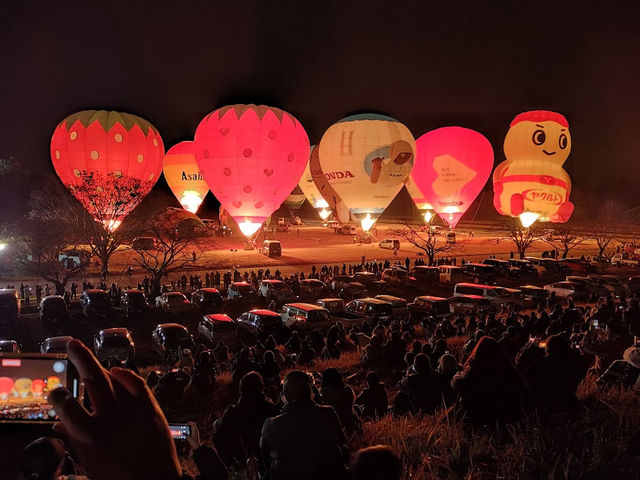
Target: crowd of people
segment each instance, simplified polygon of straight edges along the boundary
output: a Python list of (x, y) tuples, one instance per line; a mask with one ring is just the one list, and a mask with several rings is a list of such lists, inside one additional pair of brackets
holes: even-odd
[[(530, 409), (544, 415), (581, 409), (576, 391), (589, 371), (603, 385), (634, 387), (640, 376), (640, 350), (634, 343), (640, 332), (640, 304), (637, 295), (600, 298), (595, 305), (553, 304), (526, 311), (514, 306), (500, 313), (483, 312), (349, 324), (337, 322), (325, 330), (292, 331), (284, 326), (273, 335), (259, 336), (253, 344), (198, 346), (195, 351), (182, 350), (176, 362), (148, 372), (144, 381), (125, 368), (104, 369), (78, 341), (69, 345), (70, 357), (87, 383), (88, 412), (63, 390), (56, 391), (51, 400), (63, 420), (60, 429), (89, 478), (181, 478), (182, 473), (173, 442), (168, 435), (164, 414), (179, 411), (187, 415), (193, 399), (214, 399), (224, 387), (237, 391), (238, 398), (213, 421), (211, 442), (201, 442), (195, 423), (188, 441), (200, 480), (227, 478), (229, 470), (244, 470), (247, 479), (402, 478), (401, 460), (389, 447), (375, 446), (350, 455), (348, 445), (362, 434), (363, 423), (386, 416), (429, 415), (445, 409), (467, 424), (494, 430), (517, 421)], [(39, 439), (23, 451), (23, 467), (27, 478), (52, 478), (73, 472), (73, 464), (59, 439)], [(380, 271), (388, 265), (363, 260), (362, 264), (314, 268), (305, 278), (329, 279), (333, 275), (362, 270)], [(122, 445), (113, 440), (127, 434), (135, 437), (136, 448), (149, 440), (139, 459)], [(245, 272), (250, 282), (282, 276), (268, 271)], [(153, 471), (141, 474), (136, 462), (143, 462), (146, 454), (154, 465)], [(360, 360), (353, 366), (339, 361), (347, 353)], [(218, 385), (221, 374), (228, 374), (231, 387)], [(305, 277), (303, 273), (285, 278), (292, 283)], [(216, 282), (216, 273), (204, 276), (210, 281)], [(235, 280), (222, 274), (221, 282)]]

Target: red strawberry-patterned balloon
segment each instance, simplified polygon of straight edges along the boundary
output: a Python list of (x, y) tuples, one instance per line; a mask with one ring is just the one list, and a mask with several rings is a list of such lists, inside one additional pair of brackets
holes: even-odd
[(298, 120), (289, 113), (273, 107), (241, 104), (222, 107), (209, 114), (200, 122), (195, 133), (194, 150), (199, 169), (212, 192), (221, 203), (222, 207), (235, 219), (244, 235), (248, 238), (257, 231), (268, 216), (278, 208), (297, 184), (303, 172), (309, 156), (309, 142), (307, 134)]
[(131, 114), (100, 110), (87, 110), (70, 115), (57, 126), (52, 136), (50, 149), (53, 166), (60, 179), (93, 218), (110, 230), (116, 229), (124, 218), (136, 207), (149, 192), (161, 174), (164, 154), (164, 146), (160, 135), (156, 128), (144, 119)]

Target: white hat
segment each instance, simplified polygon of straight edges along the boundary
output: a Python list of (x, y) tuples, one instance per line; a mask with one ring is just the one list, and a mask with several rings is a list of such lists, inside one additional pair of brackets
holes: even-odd
[(640, 368), (640, 348), (635, 347), (631, 347), (624, 351), (623, 359), (636, 368)]

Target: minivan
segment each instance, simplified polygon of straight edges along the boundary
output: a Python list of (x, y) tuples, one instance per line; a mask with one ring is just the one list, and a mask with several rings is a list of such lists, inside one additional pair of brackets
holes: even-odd
[(397, 239), (383, 239), (383, 240), (379, 242), (379, 248), (387, 249), (391, 250), (395, 250), (400, 248), (400, 241)]
[(419, 284), (426, 284), (437, 283), (440, 279), (440, 273), (438, 267), (432, 266), (423, 266), (416, 266), (411, 269), (410, 275), (414, 277)]
[(281, 243), (277, 240), (265, 240), (262, 244), (259, 252), (269, 257), (277, 257), (281, 256)]
[(407, 301), (403, 298), (398, 297), (389, 295), (376, 295), (374, 298), (391, 304), (393, 308), (393, 316), (395, 319), (402, 320), (409, 318), (409, 310), (407, 305)]
[(432, 316), (437, 318), (448, 315), (450, 311), (449, 305), (446, 298), (431, 296), (420, 296), (415, 298), (413, 302), (408, 304), (411, 320), (421, 320), (426, 317)]
[(493, 303), (507, 303), (509, 299), (510, 295), (501, 287), (490, 285), (471, 283), (457, 283), (454, 288), (453, 296), (475, 295), (487, 299)]
[(439, 272), (439, 279), (441, 283), (450, 284), (454, 284), (459, 282), (463, 280), (464, 277), (461, 266), (444, 265), (438, 266)]
[(495, 268), (489, 265), (473, 263), (465, 263), (462, 267), (462, 271), (464, 276), (474, 281), (474, 283), (495, 283), (496, 275)]
[(291, 303), (283, 306), (281, 312), (282, 322), (288, 327), (294, 326), (314, 328), (317, 327), (328, 326), (331, 322), (331, 315), (327, 309), (316, 305), (305, 303)]

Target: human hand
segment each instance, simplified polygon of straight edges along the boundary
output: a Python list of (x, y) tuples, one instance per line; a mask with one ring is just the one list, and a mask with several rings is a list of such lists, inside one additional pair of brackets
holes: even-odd
[(186, 438), (186, 439), (190, 446), (192, 450), (195, 450), (201, 446), (199, 431), (195, 422), (188, 422), (187, 424), (189, 425), (191, 433)]
[(177, 480), (182, 474), (174, 443), (171, 438), (167, 422), (154, 397), (141, 377), (128, 370), (117, 368), (107, 371), (101, 366), (91, 352), (78, 340), (72, 340), (67, 346), (69, 358), (76, 368), (93, 406), (93, 412), (88, 412), (65, 388), (55, 389), (49, 396), (49, 400), (62, 421), (54, 428), (67, 438), (80, 457), (89, 477), (93, 480)]

